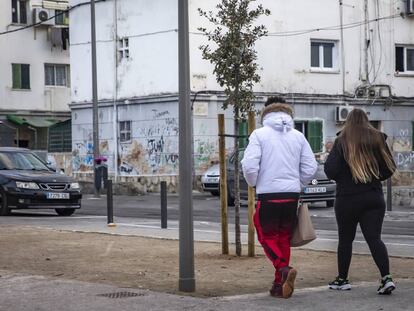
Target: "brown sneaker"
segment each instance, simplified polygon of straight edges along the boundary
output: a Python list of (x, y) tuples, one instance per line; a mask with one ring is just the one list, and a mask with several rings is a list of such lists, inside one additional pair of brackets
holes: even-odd
[(269, 291), (271, 296), (279, 298), (281, 298), (283, 297), (282, 292), (282, 285), (279, 283), (274, 282), (272, 287)]
[(279, 270), (281, 274), (282, 280), (282, 294), (283, 298), (289, 298), (292, 296), (294, 289), (294, 283), (296, 278), (297, 272), (297, 270), (293, 268), (288, 267), (284, 267)]

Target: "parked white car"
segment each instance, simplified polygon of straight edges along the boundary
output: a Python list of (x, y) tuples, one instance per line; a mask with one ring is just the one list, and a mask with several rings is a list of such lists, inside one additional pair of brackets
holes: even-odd
[(220, 168), (219, 164), (217, 164), (212, 166), (202, 175), (201, 179), (203, 190), (211, 193), (212, 195), (217, 196), (219, 195), (220, 183)]

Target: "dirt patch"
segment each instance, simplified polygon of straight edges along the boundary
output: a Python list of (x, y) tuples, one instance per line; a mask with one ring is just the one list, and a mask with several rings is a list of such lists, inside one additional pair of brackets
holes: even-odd
[[(178, 293), (178, 241), (89, 233), (78, 233), (17, 226), (3, 226), (0, 230), (0, 270), (63, 278), (91, 282), (104, 283), (124, 287), (140, 288), (169, 293)], [(253, 258), (221, 255), (221, 245), (217, 243), (206, 243), (196, 242), (195, 247), (195, 260), (197, 296), (220, 296), (264, 292), (268, 290), (273, 278), (273, 268), (264, 255), (260, 247), (256, 248), (257, 257)], [(291, 265), (298, 269), (297, 288), (325, 285), (336, 275), (336, 254), (327, 252), (300, 250), (293, 249)], [(375, 281), (379, 278), (377, 269), (371, 257), (363, 255), (353, 255), (350, 276), (351, 281)], [(391, 269), (395, 278), (414, 278), (414, 259), (391, 258)]]

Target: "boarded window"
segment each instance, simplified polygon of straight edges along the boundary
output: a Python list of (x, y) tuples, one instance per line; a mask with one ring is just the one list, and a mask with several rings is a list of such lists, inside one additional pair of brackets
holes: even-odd
[(239, 137), (239, 147), (240, 149), (244, 149), (247, 147), (248, 141), (248, 125), (246, 120), (244, 120), (239, 123), (239, 131), (238, 135), (242, 137)]
[(314, 153), (321, 152), (322, 152), (323, 140), (323, 125), (322, 121), (316, 120), (318, 121), (297, 120), (296, 119), (294, 123), (295, 125), (295, 129), (303, 133), (306, 138), (308, 141)]
[(314, 153), (321, 152), (322, 150), (323, 142), (322, 121), (308, 121), (308, 136), (307, 138), (312, 149)]
[(48, 152), (72, 152), (72, 140), (71, 125), (71, 121), (69, 120), (67, 121), (58, 123), (54, 125), (49, 128), (49, 133)]

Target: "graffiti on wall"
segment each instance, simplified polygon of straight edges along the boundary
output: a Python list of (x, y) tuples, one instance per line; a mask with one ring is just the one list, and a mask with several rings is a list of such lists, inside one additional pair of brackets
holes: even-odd
[(213, 163), (218, 162), (218, 153), (215, 151), (219, 149), (218, 148), (217, 141), (205, 140), (197, 138), (199, 139), (195, 139), (194, 154), (194, 164), (198, 171), (203, 171), (209, 167)]
[(414, 171), (414, 151), (410, 151), (406, 152), (394, 152), (394, 159), (396, 163), (398, 170), (403, 171)]
[[(127, 176), (166, 175), (178, 175), (179, 151), (179, 130), (178, 117), (176, 113), (175, 105), (167, 105), (159, 109), (152, 109), (161, 105), (146, 105), (130, 107), (130, 111), (124, 111), (126, 118), (131, 118), (130, 131), (131, 140), (124, 142), (112, 140), (100, 140), (100, 154), (107, 157), (110, 171), (116, 168), (120, 175)], [(210, 135), (211, 122), (204, 117), (194, 121), (194, 162), (197, 174), (202, 172), (218, 160), (218, 140), (216, 135)], [(93, 134), (92, 129), (80, 124), (74, 126), (75, 136), (72, 153), (73, 157), (72, 167), (74, 172), (90, 172), (93, 168)], [(112, 125), (105, 123), (101, 127), (102, 132), (110, 136), (113, 130)], [(118, 157), (113, 156), (118, 152)], [(135, 110), (140, 113), (134, 114)], [(134, 119), (135, 115), (140, 118)]]
[[(82, 133), (82, 140), (80, 141), (74, 142), (72, 153), (72, 166), (73, 172), (85, 172), (92, 171), (94, 162), (93, 141), (93, 135), (92, 131), (81, 127)], [(99, 145), (99, 149), (100, 155), (105, 156), (108, 160), (107, 164), (111, 171), (113, 168), (113, 160), (110, 151), (109, 140), (100, 140)]]
[(120, 144), (120, 163), (119, 170), (122, 175), (136, 175), (159, 174), (178, 174), (178, 135), (179, 131), (177, 118), (172, 116), (170, 112), (166, 110), (160, 111), (153, 109), (151, 119), (139, 122), (138, 127), (132, 129), (132, 136), (134, 137), (130, 143), (126, 144), (124, 143)]

